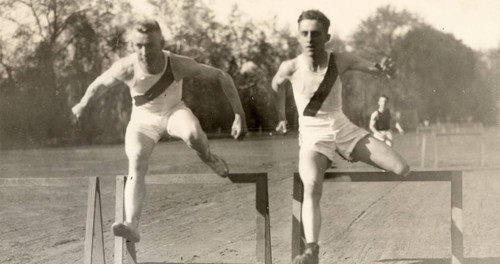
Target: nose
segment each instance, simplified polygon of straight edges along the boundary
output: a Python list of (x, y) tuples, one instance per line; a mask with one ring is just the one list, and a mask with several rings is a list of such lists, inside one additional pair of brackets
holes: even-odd
[(141, 46), (137, 48), (136, 51), (137, 52), (142, 55), (146, 54), (145, 53), (145, 47), (143, 46)]
[(311, 33), (308, 33), (306, 36), (306, 41), (309, 43), (313, 42), (312, 41), (312, 37)]

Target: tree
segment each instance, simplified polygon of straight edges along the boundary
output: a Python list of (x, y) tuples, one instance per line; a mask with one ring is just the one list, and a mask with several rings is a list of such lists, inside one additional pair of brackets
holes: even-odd
[[(33, 144), (57, 142), (64, 138), (71, 137), (74, 129), (71, 123), (70, 107), (80, 98), (88, 84), (100, 73), (102, 66), (108, 64), (119, 51), (124, 49), (123, 35), (124, 29), (117, 29), (116, 22), (121, 18), (119, 14), (110, 14), (111, 1), (95, 1), (91, 4), (64, 0), (2, 0), (0, 4), (3, 21), (13, 28), (10, 33), (4, 35), (9, 41), (1, 40), (1, 62), (10, 82), (1, 86), (12, 91), (11, 97), (4, 99), (12, 105), (5, 107), (16, 113), (16, 118), (2, 117), (2, 122), (10, 118), (9, 127), (16, 127), (20, 141), (28, 137)], [(86, 130), (85, 134), (90, 135), (94, 134), (92, 128)], [(121, 10), (126, 10), (126, 5), (120, 4)]]
[[(416, 16), (406, 11), (396, 11), (392, 6), (385, 6), (377, 9), (375, 14), (362, 21), (359, 27), (352, 36), (349, 42), (353, 52), (367, 59), (374, 61), (378, 61), (385, 56), (389, 56), (393, 58), (398, 65), (403, 64), (407, 55), (406, 51), (394, 49), (398, 42), (412, 29), (418, 27), (423, 24)], [(386, 94), (391, 98), (390, 101), (394, 107), (400, 109), (406, 105), (406, 101), (409, 96), (408, 91), (397, 81), (388, 81), (383, 78), (379, 78), (358, 73), (346, 73), (343, 78), (344, 88), (344, 100), (350, 103), (344, 105), (344, 110), (347, 116), (357, 124), (363, 126), (367, 126), (369, 113), (373, 110), (376, 99), (381, 93)]]
[(397, 49), (409, 52), (404, 64), (400, 64), (401, 82), (407, 86), (411, 101), (406, 101), (410, 106), (418, 109), (419, 115), (432, 120), (446, 120), (461, 121), (469, 115), (474, 115), (474, 98), (478, 93), (478, 87), (474, 86), (479, 77), (476, 71), (479, 61), (474, 51), (456, 39), (453, 35), (444, 33), (429, 26), (423, 26), (409, 32), (399, 44)]

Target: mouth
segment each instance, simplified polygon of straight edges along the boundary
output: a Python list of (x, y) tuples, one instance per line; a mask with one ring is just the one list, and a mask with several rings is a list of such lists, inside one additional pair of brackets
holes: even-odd
[(153, 62), (153, 57), (149, 57), (143, 56), (142, 58), (141, 56), (141, 61), (144, 63), (149, 64)]

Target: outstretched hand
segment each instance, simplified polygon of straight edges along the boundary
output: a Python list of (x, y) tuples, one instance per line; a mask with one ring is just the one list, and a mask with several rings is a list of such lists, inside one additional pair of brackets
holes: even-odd
[(397, 67), (393, 60), (389, 57), (384, 57), (379, 64), (381, 67), (381, 71), (385, 74), (388, 79), (393, 79), (396, 77), (397, 71)]
[(231, 130), (231, 135), (234, 139), (239, 140), (243, 140), (247, 132), (246, 122), (240, 115), (236, 114), (235, 117)]
[(74, 121), (76, 124), (79, 121), (82, 115), (85, 108), (85, 106), (80, 103), (79, 103), (74, 106), (73, 106), (71, 110), (75, 118)]

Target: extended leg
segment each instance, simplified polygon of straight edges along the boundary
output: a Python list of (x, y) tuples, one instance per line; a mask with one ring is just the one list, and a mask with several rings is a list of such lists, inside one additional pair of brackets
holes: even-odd
[(216, 173), (221, 176), (226, 176), (229, 172), (225, 161), (210, 152), (210, 148), (206, 134), (204, 133), (198, 120), (189, 109), (182, 108), (182, 109), (177, 110), (169, 117), (167, 130), (170, 135), (180, 138), (187, 144), (187, 146), (196, 151), (197, 155)]
[(125, 221), (124, 223), (114, 223), (112, 227), (113, 231), (116, 236), (121, 236), (132, 242), (140, 242), (140, 235), (138, 227), (141, 213), (146, 193), (145, 178), (148, 168), (148, 161), (156, 142), (147, 136), (133, 129), (127, 129), (127, 132), (125, 142), (125, 148), (129, 163), (128, 178), (126, 183), (124, 195)]
[(319, 249), (318, 244), (320, 234), (321, 222), (320, 200), (321, 200), (324, 175), (325, 171), (331, 166), (331, 161), (324, 155), (314, 151), (302, 150), (304, 151), (300, 151), (299, 164), (299, 171), (304, 187), (304, 194), (302, 208), (302, 222), (305, 238), (307, 243), (306, 250), (303, 254), (296, 257), (293, 262), (295, 264), (313, 264), (318, 263), (318, 253)]
[(382, 142), (370, 136), (364, 138), (357, 143), (352, 153), (352, 157), (355, 159), (369, 164), (392, 172), (399, 175), (406, 176), (410, 170), (409, 166), (402, 156), (400, 155), (390, 147)]

